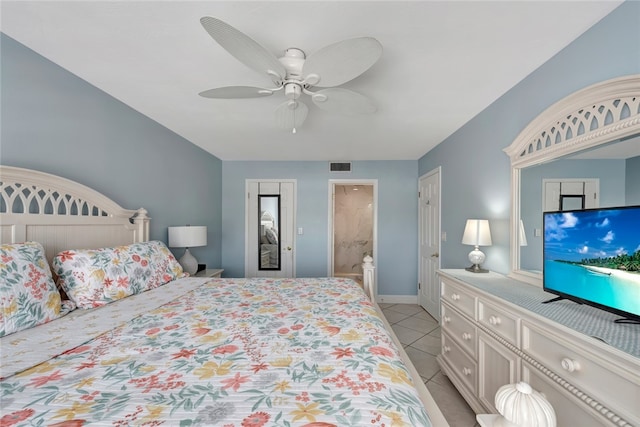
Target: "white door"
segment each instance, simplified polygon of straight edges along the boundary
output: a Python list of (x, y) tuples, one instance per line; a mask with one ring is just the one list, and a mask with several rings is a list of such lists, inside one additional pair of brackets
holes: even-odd
[(245, 277), (261, 277), (288, 278), (295, 277), (295, 210), (296, 180), (246, 180), (247, 193), (245, 237)]
[(419, 178), (419, 287), (418, 294), (419, 304), (436, 320), (440, 321), (440, 287), (437, 279), (436, 272), (440, 265), (440, 167)]

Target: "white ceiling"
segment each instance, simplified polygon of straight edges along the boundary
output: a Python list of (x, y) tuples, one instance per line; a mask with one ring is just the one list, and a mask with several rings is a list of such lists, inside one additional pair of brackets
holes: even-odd
[[(4, 33), (223, 160), (417, 160), (623, 2), (619, 1), (186, 1), (1, 1), (1, 29)], [(213, 40), (198, 22), (202, 16), (215, 16), (245, 33), (278, 56), (288, 47), (301, 47), (308, 55), (322, 47), (351, 37), (370, 36), (380, 40), (384, 50), (381, 59), (363, 75), (342, 86), (372, 98), (379, 110), (371, 116), (343, 116), (319, 109), (309, 101), (309, 117), (295, 135), (276, 127), (273, 110), (284, 100), (281, 92), (267, 98), (231, 100), (204, 99), (197, 93), (214, 87), (237, 85), (269, 87), (270, 81), (236, 60)]]

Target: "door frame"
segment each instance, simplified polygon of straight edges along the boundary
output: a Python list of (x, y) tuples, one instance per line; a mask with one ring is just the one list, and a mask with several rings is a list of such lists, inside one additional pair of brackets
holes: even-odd
[[(373, 264), (377, 267), (378, 253), (377, 243), (378, 239), (378, 228), (377, 224), (378, 220), (378, 179), (329, 179), (328, 184), (328, 251), (327, 276), (332, 277), (334, 273), (333, 247), (334, 243), (334, 202), (333, 198), (334, 190), (336, 185), (373, 185), (373, 246)], [(377, 268), (374, 271), (374, 283), (377, 283)]]
[(249, 201), (250, 193), (250, 185), (253, 183), (292, 183), (293, 187), (292, 196), (292, 236), (292, 277), (296, 277), (296, 251), (297, 235), (296, 231), (297, 217), (297, 179), (245, 179), (245, 193), (247, 196), (245, 199), (245, 235), (244, 268), (244, 274), (246, 278), (249, 269), (250, 247), (249, 223), (252, 214), (249, 210), (250, 205)]

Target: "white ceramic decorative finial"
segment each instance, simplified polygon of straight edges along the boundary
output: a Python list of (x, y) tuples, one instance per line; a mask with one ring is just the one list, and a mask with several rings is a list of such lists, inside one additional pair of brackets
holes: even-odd
[(496, 408), (502, 416), (495, 424), (498, 427), (556, 427), (556, 418), (554, 410), (551, 405), (542, 394), (536, 391), (526, 382), (520, 382), (516, 384), (508, 384), (499, 388), (495, 396), (495, 402)]

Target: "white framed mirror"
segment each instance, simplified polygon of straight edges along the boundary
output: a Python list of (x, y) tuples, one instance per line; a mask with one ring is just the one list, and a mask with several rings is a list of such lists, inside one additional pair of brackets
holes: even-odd
[[(509, 276), (542, 287), (542, 246), (521, 250), (523, 242), (531, 247), (537, 234), (545, 231), (527, 223), (527, 205), (532, 195), (523, 192), (523, 180), (524, 172), (535, 166), (547, 166), (551, 162), (574, 156), (578, 153), (593, 152), (604, 147), (609, 149), (615, 144), (616, 149), (625, 148), (629, 158), (640, 154), (640, 74), (618, 78), (595, 84), (578, 91), (555, 103), (533, 120), (518, 136), (510, 146), (504, 149), (511, 161), (511, 188), (510, 253), (511, 263)], [(540, 262), (524, 257), (539, 256)], [(542, 197), (539, 201), (542, 213)]]

